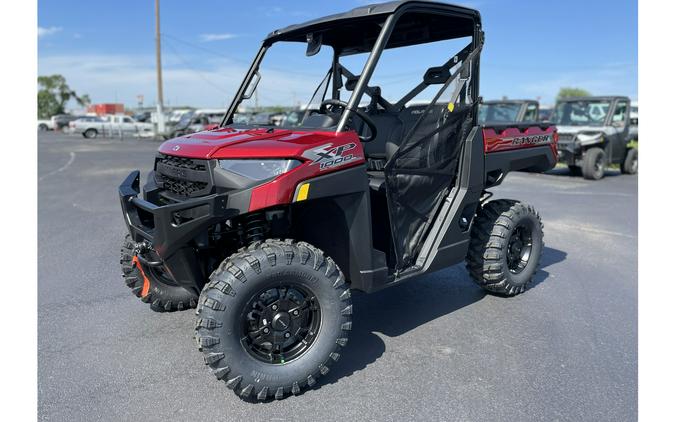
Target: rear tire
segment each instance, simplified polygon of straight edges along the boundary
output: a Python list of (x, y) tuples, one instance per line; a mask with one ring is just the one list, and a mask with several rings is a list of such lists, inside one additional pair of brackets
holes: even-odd
[(636, 174), (638, 171), (638, 151), (635, 149), (629, 149), (626, 156), (624, 161), (621, 167), (621, 172), (624, 174)]
[(340, 357), (341, 348), (346, 345), (351, 325), (352, 308), (349, 288), (345, 283), (344, 276), (335, 263), (320, 250), (306, 243), (287, 240), (268, 240), (264, 242), (256, 242), (227, 258), (210, 276), (210, 281), (203, 289), (198, 303), (195, 338), (212, 373), (243, 399), (254, 401), (283, 398), (289, 394), (299, 394), (303, 389), (313, 386), (318, 378), (328, 373), (330, 368)]
[(95, 129), (87, 129), (87, 130), (83, 132), (83, 136), (88, 139), (93, 139), (97, 137), (98, 133), (99, 132)]
[(41, 124), (38, 126), (38, 130), (43, 132), (48, 131), (48, 126), (45, 124)]
[(508, 296), (513, 296), (525, 291), (536, 272), (544, 246), (543, 239), (543, 226), (539, 216), (532, 206), (515, 201), (502, 199), (489, 202), (480, 209), (472, 227), (470, 245), (466, 260), (467, 268), (472, 279), (482, 288), (492, 293)]
[(605, 161), (606, 156), (604, 150), (597, 148), (591, 148), (585, 152), (583, 159), (582, 171), (585, 179), (592, 180), (598, 180), (604, 177), (606, 162)]
[(144, 303), (149, 303), (152, 310), (158, 312), (166, 312), (181, 311), (187, 309), (196, 308), (198, 296), (175, 284), (172, 280), (168, 280), (160, 275), (157, 271), (147, 267), (140, 262), (135, 255), (134, 244), (130, 237), (127, 233), (122, 245), (120, 262), (125, 283), (132, 291), (135, 296), (140, 298)]

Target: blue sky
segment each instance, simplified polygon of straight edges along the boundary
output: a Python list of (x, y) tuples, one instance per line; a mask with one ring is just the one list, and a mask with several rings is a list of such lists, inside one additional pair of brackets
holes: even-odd
[[(551, 104), (560, 86), (582, 87), (597, 95), (608, 94), (627, 95), (637, 100), (637, 0), (596, 1), (476, 0), (456, 3), (478, 8), (482, 14), (486, 39), (481, 68), (481, 95), (486, 99), (502, 98), (540, 98), (543, 103)], [(370, 3), (366, 1), (259, 1), (237, 2), (194, 0), (190, 2), (163, 0), (161, 15), (165, 102), (171, 105), (185, 104), (204, 107), (223, 107), (228, 103), (246, 68), (266, 34), (277, 28)], [(79, 0), (40, 0), (38, 4), (38, 74), (62, 73), (77, 93), (88, 93), (94, 102), (122, 102), (129, 106), (135, 105), (139, 94), (143, 94), (145, 106), (154, 104), (156, 97), (154, 58), (154, 0), (120, 0), (108, 2), (94, 2)], [(420, 77), (417, 69), (446, 61), (448, 52), (440, 48), (408, 56), (380, 70), (393, 91), (401, 91), (416, 84)], [(278, 87), (292, 89), (293, 98), (306, 98), (318, 81), (307, 82), (307, 72), (321, 72), (308, 67), (295, 77), (280, 72), (274, 82)], [(292, 62), (276, 64), (279, 71), (298, 69)], [(275, 91), (268, 91), (264, 102), (274, 102)], [(383, 85), (383, 96), (387, 96), (387, 87)]]

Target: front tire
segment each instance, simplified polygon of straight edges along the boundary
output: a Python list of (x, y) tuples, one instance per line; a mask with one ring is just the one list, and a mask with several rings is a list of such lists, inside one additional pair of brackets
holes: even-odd
[(466, 260), (467, 268), (472, 279), (483, 289), (500, 295), (513, 296), (523, 292), (531, 282), (537, 269), (544, 246), (543, 239), (543, 226), (539, 216), (532, 206), (515, 201), (502, 199), (489, 202), (480, 209), (472, 227), (470, 245)]
[(629, 149), (627, 153), (624, 161), (621, 167), (621, 172), (624, 174), (636, 174), (638, 171), (638, 151), (635, 149)]
[(198, 299), (196, 295), (181, 287), (167, 277), (162, 275), (161, 270), (157, 270), (142, 264), (136, 256), (134, 249), (134, 243), (127, 233), (122, 245), (120, 262), (122, 269), (122, 276), (127, 286), (131, 289), (133, 294), (144, 302), (149, 303), (152, 310), (158, 312), (167, 312), (180, 311), (196, 307)]
[(584, 179), (593, 180), (598, 180), (604, 177), (606, 162), (606, 153), (600, 148), (591, 148), (585, 152), (583, 159), (582, 171)]
[(282, 399), (289, 394), (298, 394), (304, 389), (314, 385), (319, 377), (328, 373), (330, 368), (340, 357), (341, 350), (346, 344), (351, 325), (352, 309), (350, 291), (338, 266), (320, 250), (306, 243), (287, 240), (268, 240), (255, 243), (224, 260), (202, 291), (197, 308), (196, 339), (205, 361), (215, 376), (241, 397), (248, 400)]
[(98, 133), (99, 132), (95, 129), (87, 129), (87, 130), (83, 132), (83, 136), (88, 139), (93, 139), (97, 137)]
[(45, 124), (41, 124), (38, 126), (38, 130), (42, 132), (44, 132), (48, 131), (48, 126)]

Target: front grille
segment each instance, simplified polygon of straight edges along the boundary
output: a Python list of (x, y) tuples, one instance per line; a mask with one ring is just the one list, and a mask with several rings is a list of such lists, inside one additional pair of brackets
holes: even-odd
[(206, 171), (207, 167), (205, 161), (201, 160), (196, 160), (188, 158), (182, 157), (178, 157), (166, 155), (161, 154), (157, 161), (159, 163), (174, 167), (181, 168), (189, 169), (197, 171)]
[(163, 187), (173, 193), (178, 195), (185, 196), (192, 196), (196, 193), (204, 190), (208, 187), (208, 183), (202, 182), (194, 182), (181, 180), (162, 175)]
[(576, 136), (575, 134), (559, 134), (559, 141), (574, 141), (574, 140)]
[(208, 161), (159, 154), (156, 160), (155, 167), (155, 178), (158, 186), (175, 195), (186, 197), (193, 197), (207, 195), (211, 193), (212, 188), (211, 177), (209, 171)]

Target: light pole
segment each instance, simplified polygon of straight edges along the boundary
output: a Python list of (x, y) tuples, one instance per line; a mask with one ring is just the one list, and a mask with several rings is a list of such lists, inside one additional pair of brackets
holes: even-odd
[(160, 13), (159, 0), (155, 0), (156, 33), (156, 57), (157, 79), (157, 131), (159, 135), (164, 134), (165, 130), (163, 108), (163, 92), (162, 73), (161, 62), (160, 19)]

